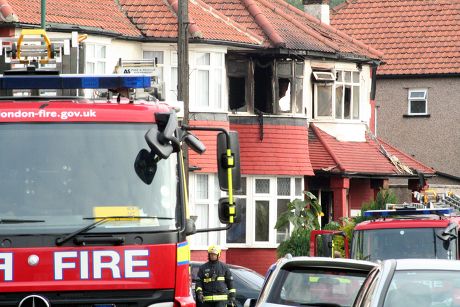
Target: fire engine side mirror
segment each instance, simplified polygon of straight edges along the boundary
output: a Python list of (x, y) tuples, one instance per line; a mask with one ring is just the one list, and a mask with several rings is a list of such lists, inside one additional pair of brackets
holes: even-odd
[(206, 148), (204, 144), (194, 135), (189, 133), (187, 133), (184, 137), (183, 139), (186, 144), (194, 151), (199, 154), (203, 154), (205, 152)]
[(229, 202), (229, 199), (225, 197), (219, 199), (218, 208), (218, 213), (219, 219), (222, 224), (226, 224), (239, 223), (241, 219), (242, 206), (243, 206), (242, 202), (238, 199), (234, 199), (234, 203), (232, 206)]
[(180, 148), (180, 144), (179, 140), (174, 136), (175, 132), (178, 127), (177, 117), (175, 111), (170, 113), (156, 113), (155, 117), (157, 125), (153, 126), (145, 135), (145, 139), (151, 150), (161, 158), (166, 159), (170, 156), (172, 152), (178, 152)]
[(154, 154), (145, 149), (141, 149), (138, 154), (134, 163), (135, 172), (142, 181), (148, 185), (152, 182), (156, 172), (157, 168), (157, 164), (155, 160)]
[(240, 152), (239, 141), (237, 132), (232, 131), (228, 133), (229, 144), (227, 141), (227, 135), (222, 132), (218, 133), (217, 138), (217, 159), (218, 177), (219, 181), (220, 189), (224, 191), (229, 191), (229, 175), (228, 170), (231, 169), (232, 185), (232, 190), (239, 190), (241, 187), (240, 158)]

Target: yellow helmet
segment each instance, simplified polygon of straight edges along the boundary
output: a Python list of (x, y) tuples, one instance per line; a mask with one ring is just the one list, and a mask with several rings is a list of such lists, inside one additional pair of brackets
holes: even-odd
[(210, 245), (208, 248), (208, 254), (215, 254), (219, 256), (220, 256), (221, 250), (221, 248), (219, 246), (215, 245)]

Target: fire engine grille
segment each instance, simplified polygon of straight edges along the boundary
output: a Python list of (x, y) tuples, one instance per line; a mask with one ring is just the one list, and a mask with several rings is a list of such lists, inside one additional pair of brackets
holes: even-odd
[[(92, 307), (103, 306), (126, 307), (145, 307), (154, 303), (167, 302), (174, 302), (174, 292), (171, 288), (170, 290), (132, 290), (96, 291), (80, 291), (58, 292), (40, 292), (18, 293), (0, 293), (0, 307), (18, 307), (21, 301), (30, 296), (37, 298), (35, 301), (40, 301), (42, 297), (47, 301), (51, 307)], [(20, 307), (42, 307), (37, 302), (33, 302), (29, 299)], [(43, 307), (47, 305), (45, 303)]]

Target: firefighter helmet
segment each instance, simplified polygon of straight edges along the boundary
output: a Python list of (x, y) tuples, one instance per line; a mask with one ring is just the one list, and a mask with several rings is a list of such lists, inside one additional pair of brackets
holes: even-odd
[(210, 245), (208, 248), (208, 254), (215, 254), (219, 256), (220, 256), (221, 250), (221, 248), (219, 246), (215, 245)]

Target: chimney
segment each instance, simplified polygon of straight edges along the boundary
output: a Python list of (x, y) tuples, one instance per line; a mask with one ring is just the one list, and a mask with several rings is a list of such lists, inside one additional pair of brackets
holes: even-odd
[(330, 24), (329, 11), (330, 7), (329, 6), (329, 0), (303, 0), (304, 10), (307, 13), (315, 17), (325, 24)]

